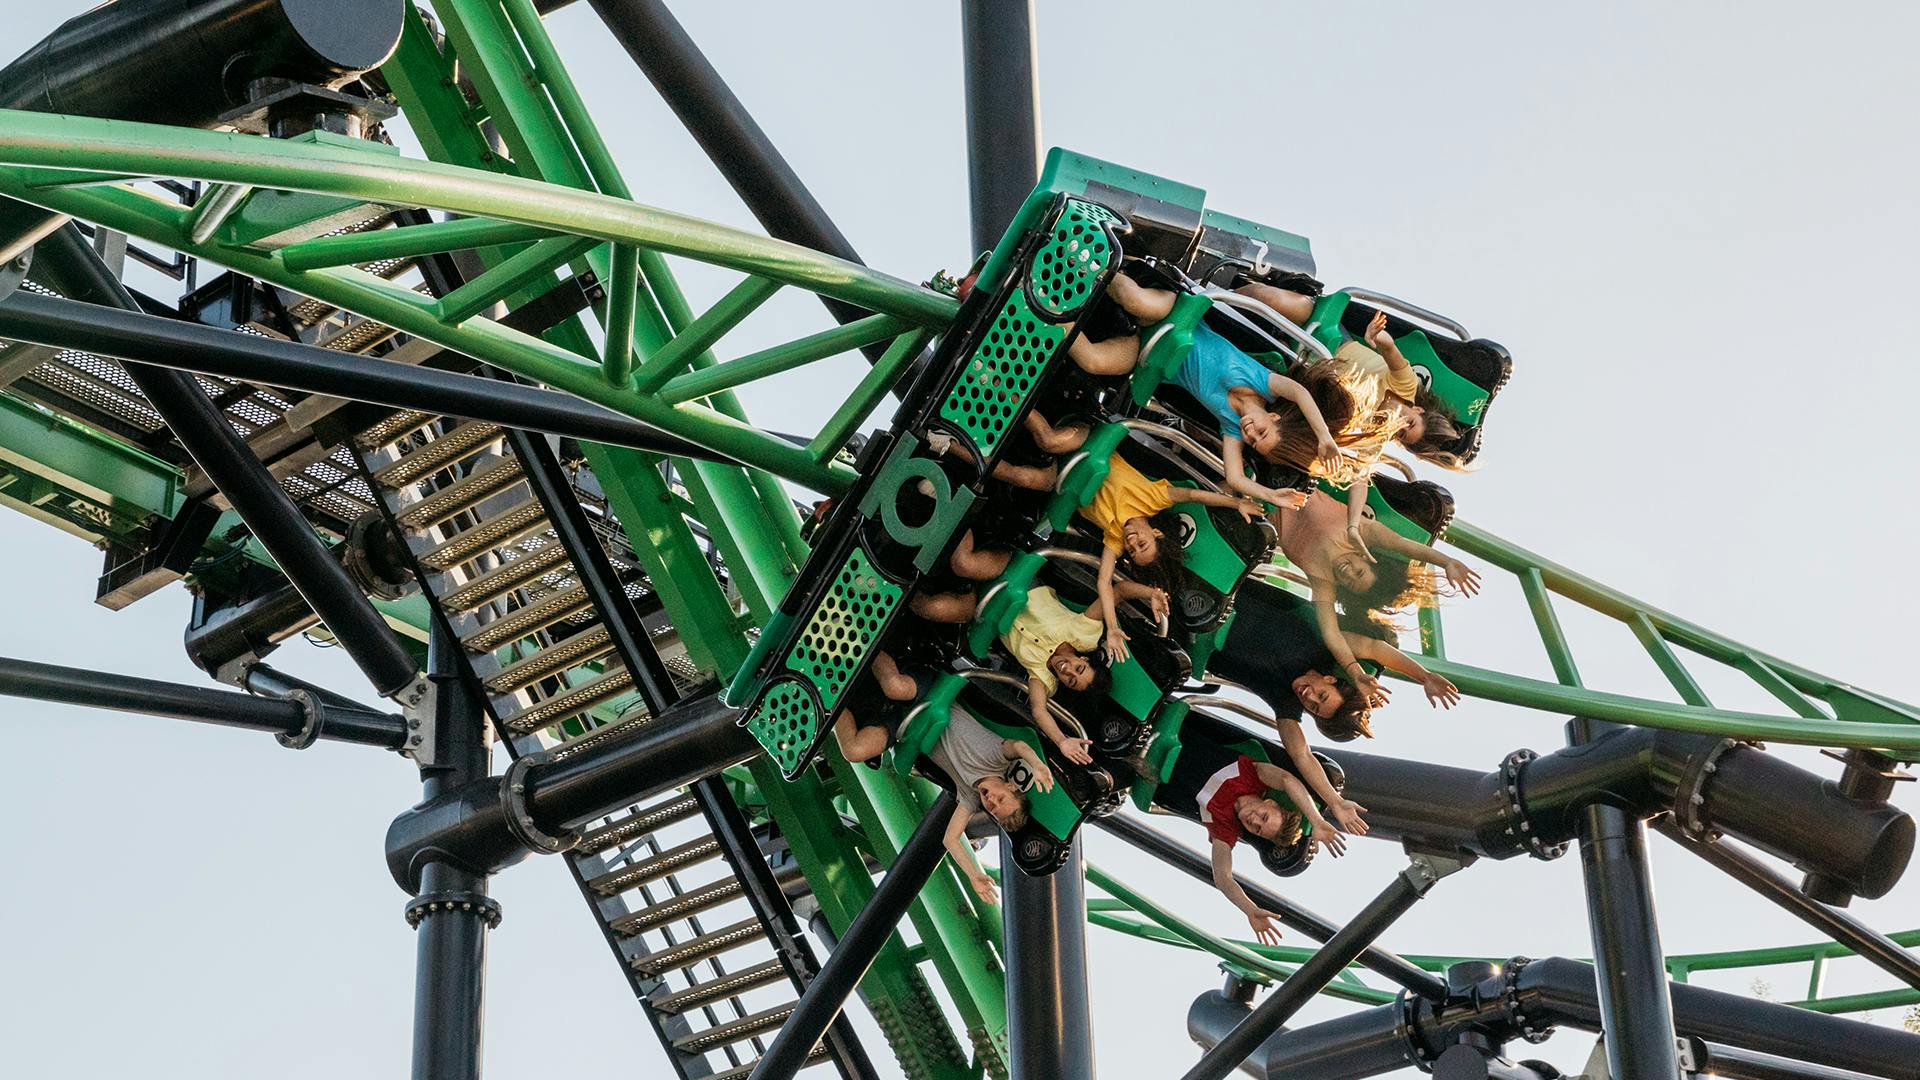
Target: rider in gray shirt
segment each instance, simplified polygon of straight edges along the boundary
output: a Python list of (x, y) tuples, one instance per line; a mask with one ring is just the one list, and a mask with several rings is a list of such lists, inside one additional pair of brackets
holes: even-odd
[(1011, 761), (1025, 760), (1039, 790), (1050, 791), (1054, 780), (1042, 756), (1027, 742), (1002, 738), (975, 720), (966, 709), (956, 704), (950, 709), (948, 725), (928, 755), (955, 782), (957, 805), (945, 833), (945, 845), (956, 865), (968, 876), (976, 893), (989, 903), (997, 902), (993, 881), (978, 866), (965, 833), (973, 814), (984, 808), (1002, 829), (1012, 833), (1027, 822), (1027, 797), (1004, 775)]

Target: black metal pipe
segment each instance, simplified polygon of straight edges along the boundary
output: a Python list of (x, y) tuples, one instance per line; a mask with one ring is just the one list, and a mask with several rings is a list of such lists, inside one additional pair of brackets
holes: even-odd
[[(1418, 1066), (1419, 1062), (1402, 1024), (1404, 1001), (1354, 1012), (1304, 1028), (1278, 1031), (1262, 1042), (1240, 1066), (1241, 1071), (1260, 1080), (1293, 1077), (1314, 1080), (1354, 1080)], [(1189, 1036), (1201, 1047), (1216, 1045), (1251, 1014), (1251, 1005), (1240, 996), (1213, 989), (1202, 994), (1189, 1007), (1187, 1023)]]
[[(863, 260), (662, 0), (591, 0), (592, 7), (768, 234), (857, 264)], [(837, 321), (844, 323), (866, 316), (868, 311), (824, 296), (822, 302)], [(877, 359), (883, 348), (875, 345), (862, 348), (870, 359)]]
[[(407, 920), (417, 929), (416, 984), (412, 1064), (413, 1080), (479, 1080), (482, 1062), (486, 933), (500, 921), (500, 906), (487, 895), (487, 875), (453, 861), (436, 859), (421, 867), (420, 891), (407, 906)], [(443, 620), (432, 620), (427, 674), (434, 686), (435, 748), (432, 765), (422, 766), (423, 794), (428, 801), (460, 790), (487, 775), (490, 758), (489, 729), (477, 688), (467, 677), (459, 642)]]
[(1791, 881), (1726, 840), (1708, 843), (1693, 839), (1667, 821), (1657, 821), (1653, 827), (1691, 853), (1715, 867), (1915, 989), (1920, 989), (1920, 958), (1890, 938), (1843, 911), (1809, 898)]
[(1057, 1077), (1094, 1078), (1093, 1036), (1087, 977), (1084, 874), (1081, 846), (1076, 836), (1069, 861), (1047, 877), (1031, 877), (1016, 867), (1010, 843), (1001, 843), (1001, 867), (1009, 1075), (1017, 1080)]
[[(235, 728), (263, 731), (294, 738), (306, 733), (309, 721), (307, 707), (296, 701), (263, 698), (244, 693), (0, 657), (0, 695), (94, 707)], [(318, 738), (398, 750), (407, 744), (407, 722), (400, 716), (356, 708), (344, 709), (318, 699)]]
[(1603, 1017), (1605, 1050), (1612, 1076), (1665, 1080), (1680, 1080), (1672, 1013), (1641, 821), (1612, 806), (1587, 806), (1579, 837), (1589, 925), (1599, 979), (1598, 995)]
[(386, 842), (388, 866), (396, 882), (409, 891), (416, 890), (421, 867), (435, 860), (450, 860), (475, 871), (497, 872), (535, 852), (520, 824), (510, 818), (510, 806), (540, 832), (561, 837), (575, 824), (599, 813), (678, 788), (754, 756), (760, 747), (738, 722), (739, 714), (710, 694), (675, 705), (630, 737), (559, 761), (529, 763), (519, 781), (519, 792), (503, 786), (503, 777), (487, 777), (442, 793), (399, 815), (389, 827)]
[[(272, 476), (190, 374), (129, 363), (124, 368), (193, 459), (228, 500), (287, 577), (383, 697), (397, 695), (414, 682), (418, 670), (411, 654), (312, 528), (288, 493)], [(139, 304), (70, 225), (41, 242), (36, 251), (36, 268), (56, 267), (66, 293), (74, 298), (136, 312)]]
[[(1212, 883), (1211, 864), (1207, 858), (1130, 815), (1118, 814), (1096, 819), (1093, 823), (1138, 849), (1202, 882)], [(1254, 881), (1237, 874), (1234, 879), (1259, 906), (1277, 915), (1283, 924), (1318, 941), (1327, 942), (1341, 929), (1337, 924)], [(1359, 955), (1358, 963), (1421, 997), (1436, 1000), (1445, 997), (1446, 987), (1437, 977), (1387, 950), (1371, 945)]]
[(1368, 945), (1417, 902), (1439, 878), (1424, 864), (1417, 861), (1401, 873), (1333, 937), (1302, 964), (1243, 1020), (1203, 1055), (1182, 1080), (1221, 1080), (1250, 1056), (1294, 1014), (1348, 967)]
[(1712, 827), (1834, 880), (1862, 896), (1881, 897), (1900, 879), (1914, 851), (1914, 819), (1887, 802), (1848, 799), (1829, 781), (1757, 748), (1698, 735), (1633, 728), (1603, 734), (1588, 745), (1565, 748), (1486, 773), (1426, 763), (1322, 748), (1346, 773), (1346, 795), (1369, 808), (1370, 835), (1426, 849), (1503, 859), (1532, 851), (1545, 854), (1574, 839), (1585, 807), (1597, 804), (1616, 806), (1644, 819), (1687, 805)]
[(1696, 1039), (1688, 1039), (1686, 1049), (1689, 1067), (1698, 1074), (1728, 1080), (1868, 1080), (1866, 1074), (1831, 1067), (1809, 1061), (1794, 1060)]
[(790, 1080), (800, 1070), (882, 948), (943, 857), (943, 833), (955, 807), (954, 795), (943, 791), (904, 845), (869, 899), (854, 919), (752, 1072), (749, 1080)]
[(469, 374), (385, 362), (289, 341), (240, 334), (210, 326), (20, 291), (0, 304), (0, 338), (86, 352), (105, 357), (405, 409), (464, 417), (590, 441), (708, 460), (723, 460), (710, 451), (657, 428), (617, 414), (570, 395)]

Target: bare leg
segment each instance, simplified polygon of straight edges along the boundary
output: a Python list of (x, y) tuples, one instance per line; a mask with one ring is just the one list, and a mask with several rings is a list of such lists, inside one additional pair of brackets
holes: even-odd
[(862, 763), (876, 758), (887, 748), (887, 733), (884, 728), (876, 727), (861, 728), (856, 725), (850, 711), (841, 710), (835, 720), (834, 733), (843, 757), (850, 763)]
[(1052, 491), (1057, 480), (1058, 464), (1051, 463), (1044, 467), (1022, 466), (1003, 461), (995, 464), (992, 474), (994, 478), (1013, 486), (1038, 491)]
[(972, 621), (976, 608), (976, 598), (970, 593), (950, 594), (923, 594), (915, 596), (910, 602), (910, 609), (916, 614), (932, 622), (962, 624)]
[(975, 546), (974, 533), (970, 530), (964, 534), (951, 557), (950, 564), (955, 574), (977, 581), (990, 581), (1000, 576), (1005, 571), (1012, 553), (980, 551)]
[(880, 650), (876, 655), (870, 670), (886, 697), (894, 701), (908, 701), (917, 696), (917, 686), (914, 680), (900, 671), (896, 661), (886, 650)]
[(1131, 373), (1139, 360), (1140, 342), (1136, 336), (1122, 335), (1100, 342), (1092, 342), (1083, 336), (1075, 339), (1069, 347), (1069, 356), (1087, 373), (1098, 376), (1121, 375)]
[(1146, 287), (1124, 274), (1116, 274), (1111, 278), (1106, 294), (1113, 299), (1127, 312), (1144, 323), (1157, 322), (1167, 317), (1173, 308), (1176, 297), (1171, 291)]
[(1298, 326), (1304, 326), (1311, 321), (1314, 304), (1313, 298), (1301, 293), (1257, 282), (1252, 282), (1236, 290), (1264, 303)]
[(1082, 424), (1069, 424), (1055, 427), (1035, 408), (1026, 415), (1025, 426), (1041, 450), (1053, 454), (1069, 453), (1080, 448), (1089, 434), (1089, 426)]

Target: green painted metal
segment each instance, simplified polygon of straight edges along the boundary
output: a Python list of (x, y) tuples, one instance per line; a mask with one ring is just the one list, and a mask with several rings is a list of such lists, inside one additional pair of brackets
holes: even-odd
[(608, 289), (607, 317), (601, 373), (610, 386), (626, 388), (632, 380), (637, 295), (640, 283), (638, 252), (628, 247), (617, 247), (611, 254), (611, 278)]
[(904, 321), (888, 315), (872, 315), (847, 324), (757, 352), (725, 363), (673, 377), (660, 387), (659, 393), (670, 405), (707, 397), (715, 393), (894, 337), (910, 328)]
[(175, 465), (6, 393), (0, 393), (0, 502), (91, 541), (133, 532), (152, 518), (171, 518), (183, 503), (181, 472)]
[(764, 277), (748, 276), (698, 318), (683, 327), (675, 337), (656, 350), (635, 378), (635, 389), (642, 393), (651, 393), (689, 364), (694, 357), (706, 352), (723, 336), (756, 310), (782, 287), (781, 283)]
[(289, 270), (300, 271), (410, 258), (443, 253), (529, 243), (554, 236), (553, 231), (516, 223), (477, 218), (460, 218), (390, 229), (318, 237), (279, 248), (280, 258)]
[(872, 366), (808, 445), (807, 451), (817, 461), (825, 462), (838, 453), (855, 431), (870, 415), (931, 338), (931, 332), (923, 330), (899, 335), (878, 361)]

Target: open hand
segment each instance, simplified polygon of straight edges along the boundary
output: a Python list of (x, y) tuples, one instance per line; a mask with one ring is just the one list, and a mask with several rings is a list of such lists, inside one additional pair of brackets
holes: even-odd
[(1341, 453), (1339, 445), (1330, 435), (1317, 439), (1316, 452), (1318, 464), (1330, 475), (1339, 468), (1341, 461)]
[(983, 872), (975, 871), (970, 877), (970, 882), (975, 893), (984, 902), (990, 904), (998, 904), (998, 898), (995, 881)]
[(1464, 563), (1456, 559), (1449, 559), (1444, 568), (1449, 582), (1466, 596), (1471, 597), (1477, 595), (1481, 585), (1480, 575)]
[(1313, 829), (1312, 834), (1314, 840), (1325, 848), (1332, 857), (1339, 858), (1345, 854), (1347, 841), (1346, 836), (1323, 818), (1318, 818), (1312, 822)]
[(1328, 809), (1334, 823), (1342, 832), (1353, 835), (1364, 835), (1370, 830), (1362, 815), (1367, 810), (1364, 806), (1343, 797), (1339, 798), (1328, 804)]
[(1267, 491), (1267, 501), (1280, 508), (1291, 510), (1299, 510), (1303, 508), (1310, 496), (1309, 492), (1296, 488), (1286, 488)]
[(1354, 687), (1364, 698), (1370, 707), (1379, 707), (1386, 704), (1390, 696), (1390, 690), (1374, 676), (1363, 669), (1356, 666), (1351, 671)]
[(1276, 945), (1280, 942), (1281, 934), (1277, 924), (1278, 915), (1263, 909), (1256, 909), (1248, 913), (1248, 921), (1257, 941), (1266, 945)]
[(1054, 778), (1048, 765), (1043, 761), (1038, 760), (1038, 754), (1028, 763), (1035, 787), (1042, 792), (1050, 792), (1054, 785)]
[(1057, 741), (1056, 746), (1067, 759), (1078, 764), (1091, 764), (1093, 759), (1091, 753), (1091, 740), (1084, 738), (1075, 738), (1063, 736)]
[(1361, 527), (1357, 524), (1349, 524), (1346, 531), (1348, 539), (1357, 550), (1371, 563), (1379, 562), (1364, 542)]
[(1387, 318), (1385, 312), (1376, 312), (1366, 327), (1365, 340), (1378, 351), (1384, 351), (1393, 345), (1393, 340), (1387, 329)]
[(1233, 508), (1240, 514), (1245, 522), (1251, 523), (1264, 516), (1260, 504), (1251, 498), (1242, 497), (1233, 504)]
[(1456, 686), (1443, 676), (1430, 672), (1421, 682), (1431, 705), (1448, 709), (1459, 702), (1461, 696)]
[(1105, 638), (1104, 649), (1106, 656), (1110, 663), (1121, 663), (1128, 659), (1128, 650), (1126, 644), (1129, 636), (1118, 626), (1108, 627)]

